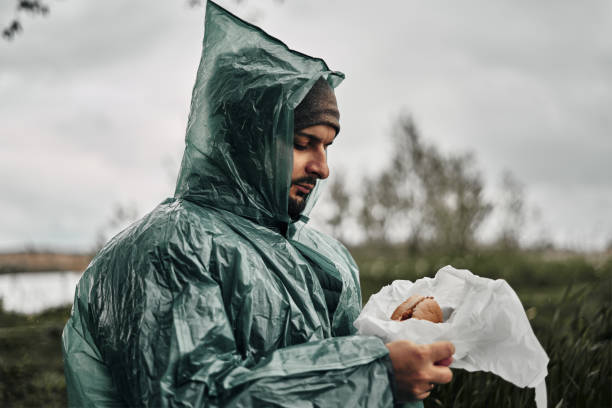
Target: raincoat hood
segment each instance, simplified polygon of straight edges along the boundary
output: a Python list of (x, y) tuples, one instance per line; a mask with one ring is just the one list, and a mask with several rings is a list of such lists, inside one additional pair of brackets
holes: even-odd
[[(342, 73), (331, 71), (323, 60), (292, 51), (286, 45), (209, 1), (207, 5), (203, 51), (194, 88), (186, 136), (186, 146), (174, 197), (187, 199), (205, 205), (223, 209), (248, 218), (262, 225), (271, 226), (289, 223), (288, 198), (292, 169), (293, 135), (293, 111), (321, 76), (334, 88), (345, 78)], [(318, 188), (311, 193), (303, 215), (307, 216), (315, 202), (318, 192)]]

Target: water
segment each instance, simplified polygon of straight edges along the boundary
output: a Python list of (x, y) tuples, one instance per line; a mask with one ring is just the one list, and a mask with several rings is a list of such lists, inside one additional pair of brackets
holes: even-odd
[(11, 311), (28, 314), (37, 313), (49, 308), (72, 304), (76, 285), (81, 276), (82, 272), (66, 271), (60, 271), (58, 272), (28, 272), (8, 274), (0, 274), (0, 297), (3, 303), (3, 309), (6, 311)]

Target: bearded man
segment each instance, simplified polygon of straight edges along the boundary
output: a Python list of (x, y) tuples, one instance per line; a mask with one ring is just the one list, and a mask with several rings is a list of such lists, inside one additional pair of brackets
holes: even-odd
[(333, 89), (343, 78), (343, 74), (329, 70), (325, 62), (288, 49), (284, 44), (208, 1), (204, 45), (194, 90), (186, 138), (186, 146), (174, 197), (165, 200), (150, 213), (112, 239), (93, 260), (77, 286), (72, 314), (63, 334), (65, 368), (70, 405), (257, 407), (263, 406), (382, 407), (427, 397), (433, 384), (451, 381), (450, 369), (434, 364), (453, 355), (453, 345), (447, 342), (418, 346), (409, 342), (384, 343), (376, 337), (357, 335), (352, 324), (362, 307), (358, 270), (350, 254), (339, 242), (307, 226), (307, 216), (317, 197), (320, 181), (328, 177), (327, 151), (340, 130), (339, 113)]

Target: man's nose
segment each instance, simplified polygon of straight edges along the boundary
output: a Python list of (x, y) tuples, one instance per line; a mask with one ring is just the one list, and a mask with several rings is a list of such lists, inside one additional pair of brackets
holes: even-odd
[(306, 171), (309, 175), (313, 175), (320, 179), (326, 179), (329, 175), (329, 169), (327, 163), (327, 157), (326, 152), (322, 152), (317, 154), (311, 158), (308, 162), (306, 167)]

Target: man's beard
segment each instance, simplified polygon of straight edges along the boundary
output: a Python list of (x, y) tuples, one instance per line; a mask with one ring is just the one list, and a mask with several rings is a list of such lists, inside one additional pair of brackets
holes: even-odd
[[(288, 198), (288, 214), (294, 221), (298, 219), (300, 215), (304, 210), (306, 206), (308, 198), (310, 193), (299, 197), (301, 199), (293, 199), (290, 195)], [(292, 180), (292, 185), (302, 183), (312, 185), (316, 185), (317, 181), (315, 178), (309, 177), (303, 177), (293, 181)]]
[(306, 206), (308, 195), (307, 195), (300, 198), (299, 200), (289, 197), (288, 210), (289, 215), (292, 220), (296, 221)]

